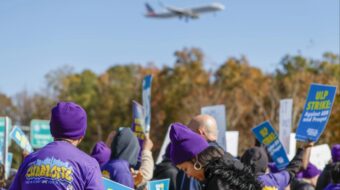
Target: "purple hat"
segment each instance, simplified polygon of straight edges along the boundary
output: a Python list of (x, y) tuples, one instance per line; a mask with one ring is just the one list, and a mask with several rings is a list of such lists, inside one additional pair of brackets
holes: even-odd
[(313, 178), (321, 173), (321, 171), (320, 170), (316, 168), (316, 166), (311, 163), (308, 163), (308, 165), (306, 169), (302, 171), (303, 178), (308, 179), (309, 179)]
[(171, 141), (170, 158), (174, 165), (177, 165), (186, 161), (190, 160), (207, 148), (209, 146), (206, 140), (202, 137), (189, 129), (189, 128), (182, 124), (178, 123), (173, 123), (172, 125), (171, 123), (170, 137)]
[(92, 151), (91, 156), (97, 160), (100, 166), (101, 166), (107, 162), (109, 161), (111, 154), (111, 149), (102, 141), (98, 141), (100, 142), (97, 142)]
[(333, 162), (339, 162), (340, 160), (340, 144), (336, 144), (332, 146), (331, 155), (332, 153), (332, 158)]
[(85, 136), (85, 134), (87, 126), (87, 117), (86, 113), (84, 109), (78, 105), (72, 102), (59, 102), (51, 111), (50, 129), (51, 133), (54, 138), (64, 138), (77, 140), (78, 139)]

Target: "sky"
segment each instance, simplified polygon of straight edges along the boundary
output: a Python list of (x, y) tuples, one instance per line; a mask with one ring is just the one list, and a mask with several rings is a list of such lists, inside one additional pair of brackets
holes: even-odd
[[(202, 15), (200, 19), (187, 22), (178, 19), (162, 20), (149, 19), (144, 17), (145, 12), (144, 1), (136, 0), (0, 0), (0, 92), (12, 96), (25, 89), (32, 93), (41, 91), (46, 84), (44, 78), (47, 73), (67, 65), (73, 67), (77, 73), (85, 69), (90, 69), (99, 74), (103, 72), (111, 66), (118, 64), (138, 63), (143, 65), (152, 62), (160, 67), (166, 65), (171, 66), (175, 63), (174, 51), (186, 48), (196, 47), (202, 49), (205, 55), (205, 68), (215, 69), (230, 57), (239, 57), (244, 54), (248, 59), (251, 65), (258, 67), (267, 72), (271, 72), (275, 70), (283, 56), (289, 54), (294, 55), (299, 53), (310, 58), (321, 58), (323, 53), (327, 51), (339, 54), (340, 18), (340, 0), (283, 0), (279, 1), (267, 0), (221, 0), (217, 1), (201, 0), (163, 0), (162, 4), (181, 7), (189, 7), (203, 5), (213, 2), (219, 2), (225, 4), (225, 10), (214, 14)], [(164, 11), (158, 0), (147, 0), (156, 11)]]

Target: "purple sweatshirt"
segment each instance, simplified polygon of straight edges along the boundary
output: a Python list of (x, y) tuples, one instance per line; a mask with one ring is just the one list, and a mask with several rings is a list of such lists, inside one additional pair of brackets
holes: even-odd
[(40, 189), (57, 190), (104, 190), (99, 165), (97, 161), (68, 142), (62, 141), (56, 141), (51, 143), (50, 143), (41, 149), (27, 156), (21, 165), (13, 182), (9, 190), (36, 190)]
[(270, 173), (262, 175), (259, 176), (258, 179), (263, 185), (265, 187), (273, 187), (279, 190), (284, 190), (286, 186), (288, 186), (290, 182), (290, 176), (288, 171), (283, 170), (283, 171), (276, 173)]
[(325, 190), (340, 190), (340, 184), (331, 184), (327, 186)]
[(102, 168), (102, 173), (104, 177), (111, 179), (111, 180), (129, 187), (134, 188), (134, 181), (132, 175), (130, 171), (129, 163), (125, 160), (118, 159), (116, 160), (112, 160), (105, 164)]

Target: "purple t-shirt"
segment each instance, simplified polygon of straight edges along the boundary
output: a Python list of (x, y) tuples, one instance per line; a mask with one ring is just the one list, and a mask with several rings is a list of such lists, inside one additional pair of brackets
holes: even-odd
[(37, 190), (41, 189), (56, 190), (104, 190), (99, 164), (96, 160), (69, 143), (64, 141), (56, 141), (51, 143), (50, 143), (41, 149), (27, 156), (21, 165), (13, 182), (9, 190)]
[(119, 160), (112, 160), (105, 164), (102, 168), (102, 173), (104, 177), (111, 179), (111, 180), (129, 187), (134, 188), (134, 181), (132, 175), (130, 171), (129, 163), (125, 160), (123, 160), (117, 159)]
[(325, 190), (340, 190), (340, 184), (331, 184), (327, 186)]

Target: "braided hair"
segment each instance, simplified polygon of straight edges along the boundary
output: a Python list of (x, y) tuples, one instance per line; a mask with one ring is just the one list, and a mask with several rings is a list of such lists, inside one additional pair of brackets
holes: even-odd
[(211, 146), (206, 149), (197, 156), (197, 160), (201, 163), (204, 168), (205, 177), (207, 181), (215, 179), (220, 179), (219, 182), (227, 189), (250, 190), (258, 190), (262, 189), (261, 183), (257, 180), (255, 175), (250, 167), (243, 164), (238, 160), (235, 159), (231, 156), (224, 154), (224, 151), (219, 148), (213, 147)]

